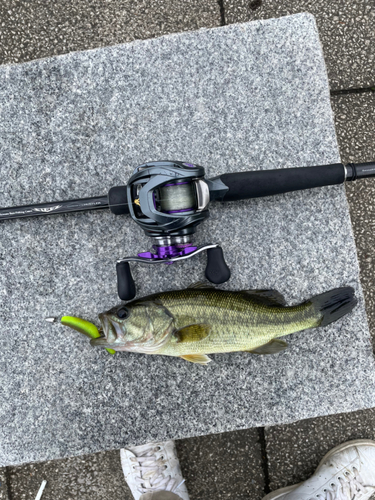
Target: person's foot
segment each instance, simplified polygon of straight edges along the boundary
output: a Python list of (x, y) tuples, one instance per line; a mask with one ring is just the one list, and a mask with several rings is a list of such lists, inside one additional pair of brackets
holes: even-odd
[(122, 468), (124, 473), (125, 479), (132, 493), (135, 500), (139, 500), (140, 496), (146, 493), (153, 493), (157, 491), (167, 491), (172, 492), (179, 496), (182, 500), (189, 500), (189, 496), (182, 475), (174, 443), (174, 441), (168, 441), (164, 442), (157, 442), (135, 447), (129, 447), (120, 451)]
[(325, 455), (315, 472), (309, 479), (302, 483), (277, 490), (265, 496), (262, 500), (362, 500), (368, 500), (375, 492), (375, 441), (365, 440), (357, 440), (344, 443), (338, 446)]

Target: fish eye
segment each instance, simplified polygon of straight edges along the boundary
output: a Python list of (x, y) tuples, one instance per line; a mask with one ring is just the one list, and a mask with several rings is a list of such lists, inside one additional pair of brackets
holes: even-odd
[(120, 319), (126, 319), (128, 317), (129, 313), (128, 309), (124, 307), (121, 307), (117, 312), (117, 317)]

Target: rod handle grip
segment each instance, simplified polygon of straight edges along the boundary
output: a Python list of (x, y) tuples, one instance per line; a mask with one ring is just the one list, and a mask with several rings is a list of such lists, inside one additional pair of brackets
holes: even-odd
[(223, 196), (222, 201), (235, 201), (244, 199), (262, 197), (280, 194), (295, 191), (343, 183), (345, 180), (345, 169), (342, 163), (336, 164), (310, 167), (279, 169), (222, 174), (219, 179), (230, 189)]

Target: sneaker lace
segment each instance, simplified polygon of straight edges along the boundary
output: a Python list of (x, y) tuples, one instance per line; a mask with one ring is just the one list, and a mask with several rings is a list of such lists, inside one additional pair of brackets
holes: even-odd
[(362, 498), (364, 494), (368, 493), (367, 486), (363, 484), (363, 481), (357, 469), (353, 468), (353, 473), (348, 472), (343, 475), (345, 477), (338, 477), (339, 484), (332, 483), (330, 489), (326, 489), (323, 494), (319, 494), (315, 497), (309, 500), (358, 500)]
[(159, 451), (161, 447), (151, 445), (143, 450), (134, 457), (129, 459), (137, 465), (133, 466), (134, 470), (139, 471), (141, 477), (136, 477), (135, 479), (138, 485), (138, 491), (143, 494), (158, 491), (168, 491), (173, 492), (177, 490), (177, 488), (183, 484), (184, 480), (179, 483), (174, 479), (172, 479), (170, 475), (166, 476), (165, 473), (167, 466), (163, 457), (157, 458), (155, 452)]

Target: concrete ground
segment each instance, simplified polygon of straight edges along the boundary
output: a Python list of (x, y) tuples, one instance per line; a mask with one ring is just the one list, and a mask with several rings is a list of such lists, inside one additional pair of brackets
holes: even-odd
[[(328, 2), (321, 0), (202, 0), (60, 0), (55, 2), (4, 0), (0, 4), (0, 64), (22, 62), (38, 58), (162, 35), (168, 33), (285, 15), (298, 12), (310, 12), (316, 16), (325, 55), (331, 88), (332, 101), (342, 161), (366, 162), (375, 159), (375, 95), (374, 34), (375, 4), (368, 0), (335, 0)], [(375, 438), (375, 409), (307, 420), (288, 425), (248, 430), (177, 441), (177, 448), (191, 499), (260, 499), (271, 490), (307, 479), (328, 449), (347, 440), (357, 438)], [(132, 499), (122, 476), (118, 450), (86, 456), (0, 469), (0, 500), (34, 499), (43, 479), (49, 481), (42, 500), (67, 500)], [(372, 230), (375, 226), (375, 182), (370, 180), (346, 186), (358, 253), (371, 333), (375, 339), (375, 310), (374, 283), (375, 239)]]

